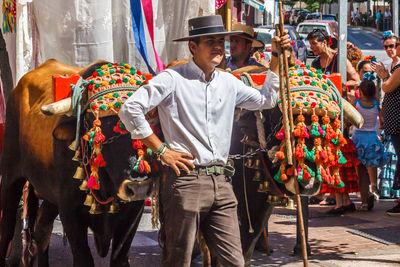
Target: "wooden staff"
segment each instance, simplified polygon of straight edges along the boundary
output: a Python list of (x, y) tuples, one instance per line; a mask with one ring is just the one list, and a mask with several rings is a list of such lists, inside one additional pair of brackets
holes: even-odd
[[(280, 103), (282, 104), (283, 122), (285, 138), (286, 151), (286, 155), (288, 162), (289, 166), (293, 164), (293, 155), (291, 141), (291, 128), (289, 123), (288, 110), (288, 104), (286, 96), (284, 81), (284, 57), (285, 57), (283, 52), (282, 49), (278, 48), (278, 54), (279, 72), (279, 76), (280, 94), (282, 102)], [(276, 34), (277, 36), (281, 36), (281, 32), (278, 25), (279, 24), (275, 25), (276, 30)], [(287, 58), (286, 61), (287, 63)]]
[[(286, 88), (283, 89), (283, 97), (286, 90), (288, 103), (283, 106), (283, 114), (287, 113), (284, 106), (288, 107), (289, 116), (288, 116), (290, 126), (289, 137), (290, 146), (293, 152), (295, 148), (294, 134), (293, 133), (294, 128), (292, 104), (289, 79), (288, 72), (289, 68), (287, 55), (286, 52), (280, 49), (279, 57), (280, 73), (280, 84), (283, 84), (284, 75), (286, 79)], [(297, 209), (299, 221), (299, 228), (302, 242), (302, 246), (303, 266), (308, 267), (308, 259), (305, 233), (303, 217), (301, 201), (298, 182), (296, 176), (296, 163), (294, 159), (291, 164), (288, 157), (288, 164), (293, 166), (295, 175), (290, 179), (294, 179), (295, 192), (297, 205)], [(276, 32), (278, 36), (281, 36), (284, 31), (284, 24), (282, 2), (281, 0), (279, 2), (279, 31), (277, 26)], [(285, 75), (281, 74), (281, 70), (284, 66)], [(286, 99), (282, 98), (282, 102), (286, 104)], [(285, 136), (286, 140), (288, 140), (287, 136), (285, 130)], [(282, 89), (281, 92), (282, 95)]]

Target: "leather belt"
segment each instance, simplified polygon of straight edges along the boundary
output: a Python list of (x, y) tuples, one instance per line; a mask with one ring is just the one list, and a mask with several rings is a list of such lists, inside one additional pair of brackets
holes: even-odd
[(204, 174), (209, 175), (213, 174), (218, 175), (224, 175), (228, 177), (232, 177), (235, 173), (235, 169), (233, 166), (229, 165), (212, 165), (210, 166), (196, 166), (194, 170), (200, 174)]

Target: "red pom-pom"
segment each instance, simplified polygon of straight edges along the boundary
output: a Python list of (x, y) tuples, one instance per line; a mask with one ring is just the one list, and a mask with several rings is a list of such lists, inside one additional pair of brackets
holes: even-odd
[(101, 167), (104, 167), (106, 164), (103, 158), (101, 153), (99, 153), (94, 161), (95, 164)]
[(312, 102), (311, 105), (312, 108), (315, 108), (316, 104), (316, 102)]
[(99, 75), (97, 71), (94, 71), (92, 75), (94, 77), (98, 77), (98, 75)]
[(116, 81), (116, 83), (122, 83), (122, 79), (120, 78), (119, 77)]
[(88, 90), (91, 91), (94, 89), (94, 85), (90, 84), (89, 83)]
[(113, 66), (118, 66), (118, 63), (113, 63)]
[(95, 131), (95, 135), (93, 139), (93, 142), (98, 144), (104, 142), (105, 138), (105, 137), (100, 131), (97, 131), (96, 133)]
[(137, 139), (136, 139), (132, 141), (132, 145), (134, 149), (142, 149), (143, 147), (143, 145), (141, 141)]
[(91, 109), (94, 111), (98, 109), (98, 106), (96, 105), (92, 105)]
[(100, 189), (100, 185), (99, 185), (97, 176), (91, 175), (90, 176), (90, 177), (87, 183), (87, 187), (93, 189), (97, 190)]
[(306, 79), (304, 81), (305, 84), (310, 84), (310, 80)]
[(141, 75), (142, 74), (139, 69), (138, 71), (137, 69), (136, 73), (139, 75)]

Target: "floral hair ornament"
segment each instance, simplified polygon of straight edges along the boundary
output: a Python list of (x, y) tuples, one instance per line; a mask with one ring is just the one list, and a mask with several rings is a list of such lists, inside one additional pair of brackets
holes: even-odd
[(386, 31), (383, 33), (382, 39), (382, 43), (383, 42), (389, 38), (393, 37), (394, 35), (394, 33), (390, 30)]
[(363, 79), (364, 80), (366, 80), (375, 81), (376, 77), (374, 72), (366, 72), (365, 74), (364, 72)]
[(377, 62), (377, 60), (375, 56), (367, 56), (366, 58), (365, 56), (363, 60), (369, 62)]

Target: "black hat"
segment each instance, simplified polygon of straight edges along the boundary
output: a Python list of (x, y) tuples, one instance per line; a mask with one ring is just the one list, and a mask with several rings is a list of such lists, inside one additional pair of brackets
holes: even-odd
[(190, 39), (197, 37), (215, 35), (221, 35), (225, 36), (230, 35), (235, 35), (243, 33), (242, 31), (233, 31), (229, 32), (225, 30), (222, 19), (221, 15), (213, 15), (209, 16), (205, 16), (193, 18), (188, 21), (189, 31), (189, 36), (180, 38), (173, 40), (174, 41), (187, 41)]

